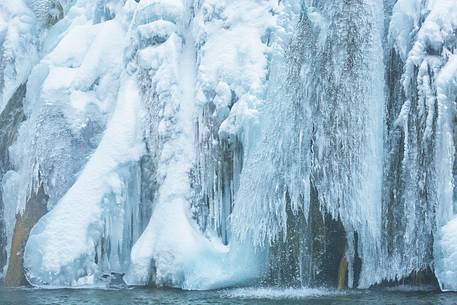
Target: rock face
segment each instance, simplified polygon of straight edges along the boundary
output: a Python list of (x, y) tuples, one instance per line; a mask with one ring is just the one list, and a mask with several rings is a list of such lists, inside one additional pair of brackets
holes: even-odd
[(11, 250), (8, 267), (4, 281), (5, 286), (10, 287), (26, 286), (30, 283), (25, 279), (24, 260), (24, 252), (25, 246), (32, 228), (47, 211), (47, 204), (48, 198), (44, 191), (42, 184), (38, 189), (37, 193), (32, 193), (26, 204), (26, 206), (23, 212), (17, 214), (15, 226), (11, 244)]
[(456, 262), (457, 134), (457, 6), (454, 0), (309, 0), (17, 0), (0, 3), (0, 277), (8, 287), (29, 284), (48, 287), (110, 285), (148, 285), (200, 290), (255, 283), (285, 287), (320, 286), (365, 288), (400, 282), (437, 284), (444, 290), (457, 290)]
[[(13, 144), (17, 137), (18, 129), (20, 124), (25, 118), (23, 111), (23, 99), (25, 98), (26, 90), (26, 85), (24, 84), (18, 87), (16, 92), (11, 98), (4, 110), (0, 115), (0, 147), (3, 149), (0, 149), (0, 177), (3, 177), (8, 170), (12, 169), (12, 165), (10, 161), (9, 153), (7, 148)], [(7, 228), (6, 222), (5, 208), (2, 195), (3, 191), (0, 186), (0, 250), (0, 269), (6, 269), (6, 265), (8, 260), (8, 253), (9, 245), (12, 242), (8, 239), (11, 237), (10, 232), (6, 232)], [(25, 243), (27, 239), (26, 239), (21, 242)], [(23, 270), (18, 274), (23, 273)]]
[[(10, 235), (11, 240), (6, 240), (4, 216), (0, 222), (0, 236), (4, 237), (0, 240), (3, 250), (0, 254), (0, 261), (6, 270), (4, 281), (4, 285), (10, 287), (24, 286), (29, 285), (24, 274), (23, 256), (26, 243), (31, 229), (47, 211), (47, 204), (48, 198), (41, 184), (37, 189), (37, 193), (32, 193), (28, 199), (24, 210), (17, 212), (12, 236)], [(15, 94), (13, 95), (0, 116), (0, 146), (8, 148), (16, 141), (19, 127), (25, 117), (23, 110), (23, 101), (26, 95), (26, 83), (19, 86)], [(13, 168), (9, 158), (8, 149), (4, 149), (0, 151), (0, 176), (2, 176), (9, 170)], [(0, 196), (0, 206), (3, 205), (3, 196)], [(8, 266), (5, 265), (8, 257)], [(2, 206), (2, 212), (5, 210)], [(6, 254), (9, 249), (9, 255)]]

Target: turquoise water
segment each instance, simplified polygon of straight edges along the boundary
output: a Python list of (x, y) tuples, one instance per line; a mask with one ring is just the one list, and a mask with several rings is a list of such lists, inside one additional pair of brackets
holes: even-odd
[(137, 305), (162, 304), (272, 304), (305, 304), (322, 305), (326, 304), (337, 305), (359, 305), (381, 304), (392, 305), (396, 304), (419, 305), (431, 304), (448, 305), (457, 305), (457, 293), (441, 293), (437, 291), (417, 291), (406, 288), (385, 290), (360, 290), (342, 291), (319, 289), (285, 289), (259, 288), (246, 288), (209, 291), (186, 291), (167, 289), (142, 289), (138, 288), (132, 289), (112, 290), (78, 289), (63, 289), (49, 290), (21, 288), (17, 289), (0, 289), (0, 305), (124, 305), (133, 304)]

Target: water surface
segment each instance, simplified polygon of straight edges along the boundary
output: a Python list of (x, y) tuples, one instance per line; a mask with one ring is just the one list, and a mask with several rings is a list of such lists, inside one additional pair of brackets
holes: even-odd
[(19, 288), (17, 289), (0, 289), (0, 305), (124, 305), (133, 304), (138, 305), (161, 304), (261, 304), (269, 305), (286, 304), (322, 305), (326, 304), (337, 305), (369, 305), (373, 304), (388, 305), (398, 304), (413, 305), (437, 304), (442, 305), (457, 305), (457, 293), (442, 293), (438, 291), (407, 289), (409, 288), (374, 290), (354, 290), (346, 291), (319, 289), (284, 289), (262, 288), (243, 288), (212, 291), (185, 291), (169, 289), (150, 289), (140, 288), (117, 290), (85, 289), (59, 289), (51, 290)]

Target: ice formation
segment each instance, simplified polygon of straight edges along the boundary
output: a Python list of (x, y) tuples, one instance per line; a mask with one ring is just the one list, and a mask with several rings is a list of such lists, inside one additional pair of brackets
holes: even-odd
[(121, 277), (127, 285), (169, 286), (185, 289), (208, 289), (253, 284), (293, 287), (326, 286), (368, 287), (401, 281), (436, 281), (442, 290), (457, 290), (457, 233), (455, 116), (457, 97), (457, 5), (454, 0), (347, 0), (341, 1), (237, 0), (0, 0), (0, 277), (7, 286), (30, 284), (41, 287), (105, 286)]

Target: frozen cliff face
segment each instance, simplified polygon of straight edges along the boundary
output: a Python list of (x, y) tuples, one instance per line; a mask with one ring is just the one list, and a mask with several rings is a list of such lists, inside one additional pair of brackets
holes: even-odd
[(36, 18), (31, 9), (22, 1), (16, 1), (12, 2), (4, 1), (1, 3), (0, 28), (1, 54), (1, 71), (0, 84), (2, 89), (1, 94), (1, 98), (0, 109), (3, 110), (11, 97), (13, 96), (18, 87), (26, 81), (33, 66), (38, 61), (37, 40), (37, 32), (38, 28)]
[(285, 286), (345, 285), (364, 288), (389, 281), (415, 280), (415, 274), (433, 272), (443, 290), (457, 290), (455, 175), (455, 105), (457, 93), (456, 21), (457, 6), (453, 0), (427, 1), (399, 0), (290, 1), (260, 0), (33, 0), (9, 1), (0, 1), (0, 260), (1, 276), (7, 285), (29, 284), (48, 287), (103, 286), (121, 275), (127, 284), (168, 286), (189, 289), (209, 289), (252, 283)]
[[(390, 274), (400, 278), (415, 270), (435, 267), (435, 273), (442, 289), (455, 289), (455, 277), (451, 261), (456, 252), (450, 241), (455, 237), (451, 232), (452, 222), (442, 228), (452, 218), (455, 211), (454, 179), (455, 171), (455, 130), (456, 74), (455, 55), (456, 43), (455, 39), (457, 7), (453, 1), (398, 1), (393, 10), (390, 33), (394, 48), (391, 55), (389, 84), (391, 89), (388, 101), (388, 143), (390, 168), (387, 177), (388, 198), (383, 202), (390, 216), (386, 218), (386, 231), (391, 232), (387, 238), (387, 249), (392, 261), (397, 263), (396, 271)], [(394, 232), (402, 232), (400, 239)], [(397, 69), (399, 65), (403, 65), (403, 71)], [(394, 222), (393, 217), (402, 220)]]
[[(325, 270), (324, 265), (337, 265), (346, 251), (350, 266), (350, 285), (352, 285), (352, 269), (355, 252), (354, 247), (359, 247), (359, 255), (368, 262), (367, 267), (376, 261), (376, 252), (380, 239), (380, 217), (382, 158), (383, 66), (374, 59), (382, 56), (382, 16), (376, 15), (378, 11), (382, 11), (382, 2), (366, 3), (362, 1), (345, 1), (338, 4), (325, 2), (305, 5), (300, 13), (293, 38), (285, 51), (286, 57), (269, 88), (266, 105), (263, 109), (261, 130), (245, 161), (232, 217), (234, 228), (241, 239), (252, 234), (256, 244), (272, 245), (271, 265), (273, 266), (272, 281), (282, 283), (282, 276), (300, 286), (336, 280), (337, 271)], [(325, 224), (313, 224), (315, 218), (324, 217), (326, 213), (332, 216), (328, 219), (340, 219), (340, 224), (327, 224), (330, 231), (336, 230), (333, 237), (320, 230)], [(319, 233), (335, 240), (334, 248), (329, 249), (324, 239), (322, 246), (312, 242)], [(347, 233), (347, 242), (342, 231), (341, 224)], [(358, 245), (353, 233), (358, 233)], [(280, 251), (280, 247), (286, 247), (289, 251)]]
[[(260, 271), (258, 255), (252, 247), (229, 239), (228, 218), (230, 214), (242, 152), (236, 141), (242, 134), (243, 121), (249, 121), (260, 101), (267, 71), (268, 55), (266, 36), (274, 22), (268, 2), (237, 3), (216, 1), (203, 1), (199, 3), (182, 3), (180, 9), (164, 5), (164, 13), (149, 25), (150, 33), (160, 36), (164, 18), (168, 23), (165, 37), (140, 51), (143, 89), (151, 119), (148, 147), (157, 163), (158, 188), (150, 223), (132, 250), (132, 265), (125, 279), (130, 284), (146, 284), (151, 282), (190, 289), (206, 289), (228, 286), (258, 277)], [(177, 11), (183, 15), (176, 19), (167, 18)], [(247, 37), (249, 44), (243, 42)], [(234, 152), (229, 148), (236, 147)]]
[[(31, 90), (40, 96), (35, 101), (43, 104), (42, 116), (57, 117), (48, 125), (60, 126), (57, 131), (69, 134), (60, 137), (51, 133), (57, 129), (45, 128), (38, 141), (51, 140), (60, 145), (32, 156), (42, 158), (34, 162), (40, 171), (40, 178), (45, 184), (46, 193), (50, 196), (48, 207), (51, 211), (33, 229), (25, 251), (24, 260), (28, 280), (35, 285), (71, 285), (95, 282), (94, 276), (104, 271), (122, 271), (128, 259), (131, 245), (127, 237), (135, 235), (136, 225), (131, 223), (131, 218), (138, 218), (138, 205), (130, 207), (130, 201), (135, 202), (138, 196), (137, 185), (138, 168), (136, 164), (143, 151), (141, 117), (142, 113), (137, 85), (123, 68), (123, 53), (128, 42), (125, 38), (129, 25), (121, 12), (114, 19), (98, 24), (93, 23), (94, 4), (90, 1), (78, 1), (68, 12), (66, 17), (52, 29), (63, 33), (59, 42), (49, 34), (49, 46), (52, 50), (33, 71), (29, 82), (41, 77), (42, 81)], [(43, 125), (38, 117), (36, 124), (32, 117), (26, 123)], [(68, 232), (63, 237), (61, 232)], [(46, 152), (50, 152), (48, 160)], [(46, 165), (51, 165), (48, 171)]]
[(264, 100), (266, 92), (269, 71), (272, 64), (272, 56), (280, 29), (278, 23), (279, 7), (264, 1), (256, 1), (239, 3), (227, 1), (204, 1), (199, 5), (194, 24), (194, 33), (198, 50), (198, 65), (196, 85), (196, 98), (198, 113), (196, 129), (199, 151), (194, 170), (195, 196), (194, 211), (202, 229), (217, 232), (227, 245), (230, 238), (230, 229), (227, 216), (231, 214), (235, 194), (239, 186), (239, 177), (242, 167), (244, 154), (243, 139), (249, 141), (249, 132), (247, 126), (258, 119), (257, 110)]
[[(36, 20), (32, 11), (21, 1), (1, 2), (0, 7), (0, 76), (0, 141), (1, 145), (0, 180), (13, 166), (8, 149), (15, 141), (20, 124), (24, 119), (23, 105), (26, 89), (25, 83), (33, 66), (38, 60), (36, 35), (37, 31)], [(5, 275), (15, 220), (16, 202), (12, 198), (16, 196), (0, 185), (0, 249), (0, 274)]]

